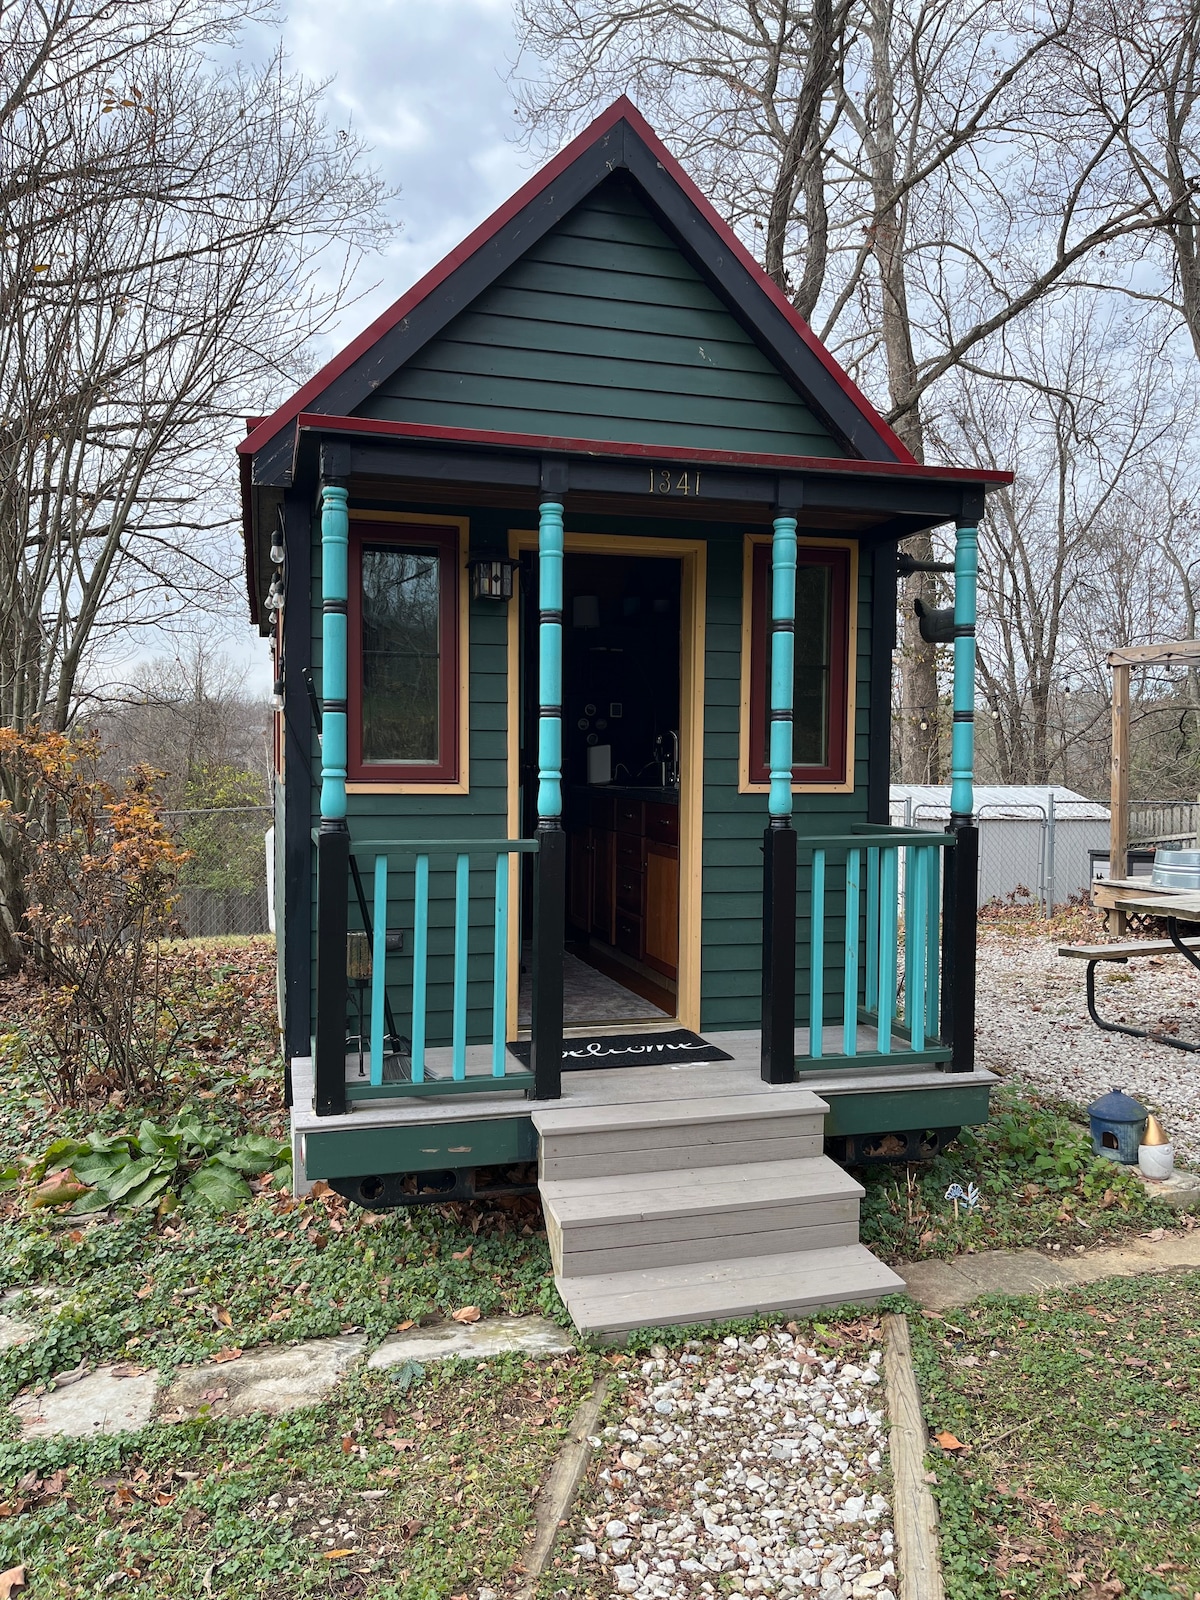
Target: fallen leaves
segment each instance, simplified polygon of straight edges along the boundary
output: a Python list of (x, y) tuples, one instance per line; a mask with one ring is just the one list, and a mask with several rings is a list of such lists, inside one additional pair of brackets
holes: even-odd
[(968, 1449), (953, 1433), (946, 1431), (935, 1434), (935, 1441), (942, 1449), (950, 1453), (961, 1451)]
[(51, 1208), (74, 1202), (88, 1192), (88, 1186), (81, 1183), (70, 1169), (64, 1169), (49, 1175), (33, 1189), (29, 1201), (31, 1208), (36, 1209)]
[(481, 1317), (481, 1312), (478, 1306), (471, 1305), (460, 1308), (452, 1312), (452, 1319), (462, 1324), (472, 1324), (479, 1321)]
[(243, 1356), (243, 1349), (239, 1347), (228, 1347), (217, 1351), (212, 1358), (213, 1362), (218, 1364), (236, 1361)]
[(0, 1600), (8, 1600), (12, 1595), (26, 1586), (25, 1566), (21, 1565), (10, 1568), (0, 1574)]

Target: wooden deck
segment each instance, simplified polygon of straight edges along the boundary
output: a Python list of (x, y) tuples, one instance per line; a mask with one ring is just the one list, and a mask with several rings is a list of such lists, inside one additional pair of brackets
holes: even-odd
[[(558, 1290), (581, 1331), (615, 1339), (636, 1326), (717, 1320), (766, 1311), (795, 1314), (846, 1302), (869, 1304), (902, 1288), (902, 1281), (858, 1242), (859, 1184), (824, 1155), (825, 1135), (844, 1106), (868, 1107), (867, 1127), (960, 1126), (965, 1098), (983, 1102), (995, 1076), (989, 1072), (951, 1073), (927, 1063), (805, 1071), (793, 1085), (762, 1082), (758, 1031), (707, 1034), (705, 1040), (730, 1054), (729, 1062), (686, 1062), (563, 1073), (561, 1099), (535, 1102), (509, 1091), (359, 1101), (340, 1117), (314, 1115), (311, 1062), (294, 1060), (292, 1129), (297, 1192), (305, 1191), (309, 1156), (317, 1175), (366, 1171), (362, 1164), (337, 1166), (338, 1160), (378, 1162), (376, 1173), (475, 1166), (536, 1160)], [(468, 1050), (467, 1071), (471, 1077), (490, 1074), (490, 1046)], [(428, 1072), (449, 1071), (449, 1050), (429, 1052)], [(796, 1031), (797, 1052), (807, 1049), (806, 1030)]]
[[(317, 1117), (312, 1109), (312, 1071), (310, 1058), (293, 1059), (293, 1133), (445, 1123), (527, 1115), (540, 1104), (588, 1107), (627, 1105), (670, 1098), (778, 1094), (781, 1087), (763, 1083), (760, 1076), (760, 1040), (757, 1030), (706, 1033), (704, 1039), (733, 1057), (729, 1062), (678, 1062), (653, 1066), (563, 1073), (561, 1098), (555, 1102), (532, 1102), (513, 1091), (360, 1102), (340, 1116)], [(972, 1086), (990, 1086), (999, 1079), (981, 1067), (969, 1073), (950, 1073), (930, 1063), (899, 1067), (839, 1067), (802, 1073), (799, 1082), (814, 1093), (892, 1093), (905, 1090), (943, 1091)], [(474, 1046), (467, 1051), (468, 1077), (490, 1076), (490, 1046)], [(430, 1075), (449, 1070), (449, 1049), (429, 1051)], [(831, 1056), (840, 1042), (840, 1029), (826, 1030)], [(796, 1030), (797, 1052), (807, 1051), (807, 1029)], [(603, 1030), (584, 1030), (593, 1037)]]

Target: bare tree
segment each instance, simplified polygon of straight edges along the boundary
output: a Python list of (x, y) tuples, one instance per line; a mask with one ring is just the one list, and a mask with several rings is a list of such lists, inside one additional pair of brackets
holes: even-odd
[[(271, 791), (271, 712), (268, 698), (248, 692), (245, 673), (236, 668), (217, 633), (203, 630), (181, 640), (174, 654), (140, 662), (127, 686), (110, 686), (96, 714), (81, 714), (102, 740), (104, 761), (114, 781), (140, 764), (165, 774), (162, 790), (167, 807), (173, 810), (210, 803), (266, 803)], [(239, 801), (213, 801), (209, 790), (240, 774)]]
[[(1119, 282), (1119, 267), (1176, 214), (1173, 199), (1114, 182), (1121, 133), (1089, 115), (1081, 126), (1063, 91), (1059, 53), (1074, 48), (1076, 0), (985, 0), (967, 9), (944, 0), (849, 0), (831, 9), (781, 0), (517, 0), (524, 44), (549, 70), (519, 85), (520, 107), (532, 137), (554, 142), (617, 91), (632, 92), (821, 335), (868, 392), (887, 395), (884, 411), (918, 460), (943, 381), (1031, 309), (1101, 265), (1110, 285)], [(935, 664), (906, 606), (901, 672), (902, 770), (911, 779), (938, 777)], [(910, 594), (930, 595), (928, 579), (913, 579)], [(818, 85), (824, 101), (818, 116), (811, 107)], [(928, 556), (925, 540), (912, 553)]]
[(999, 782), (1043, 784), (1061, 776), (1077, 745), (1107, 734), (1107, 651), (1114, 643), (1140, 642), (1175, 609), (1162, 543), (1135, 488), (1166, 479), (1179, 486), (1188, 470), (1180, 446), (1187, 433), (1187, 415), (1156, 380), (1154, 364), (1114, 337), (1110, 317), (1080, 300), (1056, 307), (1044, 306), (1011, 338), (997, 371), (959, 377), (953, 415), (944, 419), (946, 448), (989, 467), (1008, 457), (1022, 462), (1017, 481), (990, 498), (980, 561), (979, 679), (988, 720), (981, 746)]
[[(354, 134), (325, 126), (320, 88), (288, 74), (280, 54), (261, 67), (228, 64), (257, 0), (73, 0), (18, 0), (0, 10), (0, 185), (5, 247), (0, 254), (0, 722), (65, 730), (74, 713), (85, 669), (129, 648), (134, 631), (225, 597), (238, 563), (231, 544), (233, 489), (228, 461), (239, 409), (261, 405), (281, 381), (294, 385), (311, 365), (310, 344), (343, 304), (357, 259), (386, 238), (385, 194)], [(10, 923), (21, 915), (19, 870), (0, 833), (0, 960), (13, 958)], [(7, 800), (20, 800), (0, 772)]]

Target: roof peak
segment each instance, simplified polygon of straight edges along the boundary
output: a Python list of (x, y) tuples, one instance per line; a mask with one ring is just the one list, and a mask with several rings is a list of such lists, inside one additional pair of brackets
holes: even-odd
[(239, 454), (255, 456), (283, 434), (290, 439), (301, 412), (347, 416), (376, 385), (380, 372), (397, 370), (507, 267), (616, 170), (624, 170), (670, 232), (797, 391), (813, 407), (854, 458), (915, 465), (915, 459), (819, 341), (782, 292), (674, 158), (627, 95), (622, 95), (556, 154), (515, 193), (274, 412), (260, 421), (238, 446)]

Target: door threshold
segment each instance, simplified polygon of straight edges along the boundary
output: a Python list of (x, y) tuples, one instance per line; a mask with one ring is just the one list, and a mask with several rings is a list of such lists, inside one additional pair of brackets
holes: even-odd
[[(603, 1037), (611, 1034), (650, 1033), (676, 1031), (684, 1025), (676, 1018), (646, 1018), (641, 1016), (625, 1020), (605, 1018), (592, 1023), (574, 1022), (564, 1025), (563, 1038)], [(520, 1025), (516, 1032), (516, 1041), (527, 1041), (531, 1036), (530, 1025)]]

